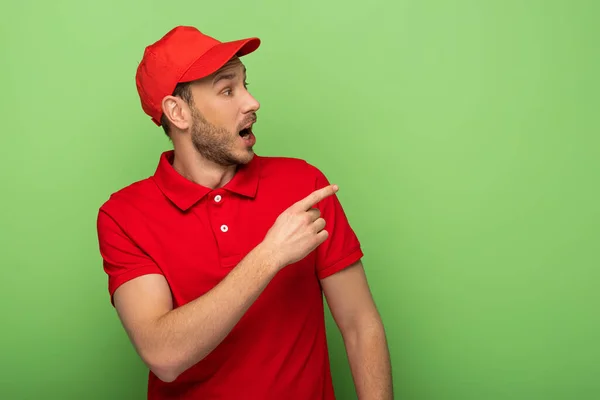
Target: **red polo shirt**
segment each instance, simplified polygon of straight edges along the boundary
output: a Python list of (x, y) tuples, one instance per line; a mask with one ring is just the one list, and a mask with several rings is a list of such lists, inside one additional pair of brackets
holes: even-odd
[[(222, 188), (212, 190), (189, 181), (177, 173), (172, 166), (174, 151), (162, 153), (155, 175), (117, 191), (100, 209), (98, 219), (99, 244), (110, 295), (123, 283), (145, 274), (162, 274), (169, 283), (175, 308), (204, 295), (228, 274), (249, 251), (261, 242), (279, 214), (294, 203), (329, 183), (325, 176), (315, 167), (300, 159), (255, 156), (249, 164), (241, 167), (230, 182)], [(324, 304), (319, 280), (337, 272), (360, 259), (362, 255), (360, 244), (350, 225), (336, 196), (331, 196), (318, 204), (330, 235), (326, 241), (301, 261), (286, 267), (277, 274), (222, 343), (204, 359), (170, 383), (161, 382), (150, 370), (148, 386), (148, 399), (242, 399), (331, 400), (335, 398), (331, 379), (324, 320)]]

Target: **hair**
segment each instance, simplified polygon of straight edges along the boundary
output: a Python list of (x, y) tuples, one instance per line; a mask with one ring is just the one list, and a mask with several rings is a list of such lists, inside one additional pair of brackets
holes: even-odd
[[(191, 90), (191, 82), (179, 82), (176, 86), (171, 96), (179, 97), (185, 101), (189, 106), (193, 106), (193, 100)], [(166, 135), (170, 138), (170, 134), (171, 126), (169, 121), (165, 114), (163, 113), (160, 121), (164, 131)]]

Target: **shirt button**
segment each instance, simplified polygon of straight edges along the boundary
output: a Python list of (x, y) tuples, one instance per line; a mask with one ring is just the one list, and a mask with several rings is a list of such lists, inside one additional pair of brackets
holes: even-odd
[(221, 227), (221, 231), (223, 232), (227, 232), (228, 230), (228, 226), (226, 225), (222, 225)]
[(221, 195), (216, 195), (214, 199), (215, 201), (215, 202), (219, 203), (222, 199)]

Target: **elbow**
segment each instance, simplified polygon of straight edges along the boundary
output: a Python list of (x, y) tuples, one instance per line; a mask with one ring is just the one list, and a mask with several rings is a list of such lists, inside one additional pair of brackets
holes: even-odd
[(150, 369), (155, 376), (162, 381), (168, 383), (174, 382), (177, 379), (180, 374), (174, 369), (166, 368), (158, 366), (152, 366), (154, 367), (150, 367)]
[(169, 383), (174, 382), (179, 376), (179, 374), (173, 370), (162, 369), (158, 368), (151, 368), (152, 373), (159, 379), (164, 382)]
[(146, 354), (142, 354), (142, 359), (146, 365), (155, 376), (162, 381), (168, 383), (175, 381), (184, 370), (183, 365), (171, 356), (167, 356), (159, 354)]
[[(175, 381), (178, 377), (188, 369), (193, 366), (194, 362), (184, 356), (183, 354), (179, 355), (174, 350), (168, 349), (170, 350), (162, 350), (159, 352), (150, 352), (141, 355), (144, 362), (153, 374), (162, 381), (168, 383)], [(199, 361), (205, 357), (201, 357)]]
[(381, 320), (378, 316), (369, 318), (365, 318), (361, 320), (353, 321), (340, 327), (341, 333), (345, 342), (351, 346), (356, 345), (360, 342), (372, 340), (385, 340), (385, 329)]

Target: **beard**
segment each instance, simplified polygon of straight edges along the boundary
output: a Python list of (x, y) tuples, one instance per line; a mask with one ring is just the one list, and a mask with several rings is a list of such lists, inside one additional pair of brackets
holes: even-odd
[(237, 155), (235, 151), (238, 139), (238, 132), (231, 132), (224, 128), (216, 126), (207, 121), (193, 106), (192, 111), (193, 123), (191, 131), (191, 139), (194, 146), (201, 156), (210, 161), (223, 166), (235, 166), (245, 164), (251, 161), (254, 154), (251, 148), (243, 149)]

